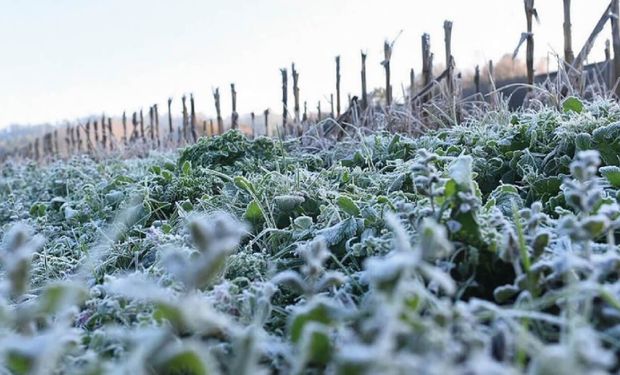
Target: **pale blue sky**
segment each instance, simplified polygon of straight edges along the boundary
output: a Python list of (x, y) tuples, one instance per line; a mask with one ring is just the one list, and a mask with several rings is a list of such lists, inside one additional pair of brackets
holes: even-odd
[[(513, 50), (525, 25), (522, 0), (437, 0), (425, 1), (403, 0), (320, 0), (304, 1), (282, 0), (177, 0), (173, 1), (145, 0), (0, 0), (0, 127), (15, 123), (59, 122), (105, 111), (113, 115), (158, 103), (164, 108), (167, 97), (194, 92), (198, 111), (213, 115), (211, 87), (221, 86), (225, 114), (229, 112), (229, 83), (237, 84), (239, 113), (259, 112), (268, 107), (278, 109), (281, 94), (279, 69), (295, 61), (299, 71), (301, 95), (313, 109), (318, 99), (327, 99), (335, 84), (334, 55), (342, 55), (342, 95), (359, 92), (359, 50), (368, 50), (368, 85), (375, 88), (384, 82), (381, 65), (383, 40), (404, 31), (397, 42), (392, 62), (395, 96), (401, 96), (400, 82), (407, 82), (409, 67), (421, 70), (420, 35), (429, 31), (436, 62), (443, 62), (443, 19), (453, 20), (453, 53), (460, 69), (472, 68)], [(542, 24), (534, 26), (537, 58), (546, 56), (548, 51), (562, 52), (562, 0), (535, 0)], [(574, 49), (579, 49), (606, 6), (608, 0), (573, 0)], [(610, 34), (607, 27), (593, 51), (592, 59), (602, 58), (603, 42)]]

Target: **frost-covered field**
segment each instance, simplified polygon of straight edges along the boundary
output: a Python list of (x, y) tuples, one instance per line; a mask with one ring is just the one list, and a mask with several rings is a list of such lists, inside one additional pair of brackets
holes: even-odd
[(571, 98), (561, 111), (549, 108), (533, 112), (491, 114), (462, 126), (433, 132), (416, 139), (383, 133), (347, 140), (314, 154), (294, 141), (248, 140), (236, 132), (201, 141), (175, 154), (157, 154), (145, 159), (93, 161), (84, 156), (46, 165), (12, 164), (2, 165), (0, 185), (0, 373), (46, 373), (205, 374), (312, 373), (365, 374), (512, 374), (590, 374), (616, 372), (620, 367), (620, 250), (616, 244), (620, 228), (620, 106), (603, 100), (586, 103)]

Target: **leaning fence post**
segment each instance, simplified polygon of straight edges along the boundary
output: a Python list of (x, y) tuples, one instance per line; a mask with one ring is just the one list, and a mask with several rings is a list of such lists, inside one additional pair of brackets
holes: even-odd
[(497, 95), (495, 82), (494, 75), (494, 68), (493, 61), (489, 60), (488, 66), (488, 70), (490, 86), (491, 93), (490, 97), (490, 101), (493, 108), (497, 108), (498, 104), (499, 104)]
[(322, 117), (321, 106), (321, 101), (319, 100), (317, 104), (317, 123), (321, 121)]

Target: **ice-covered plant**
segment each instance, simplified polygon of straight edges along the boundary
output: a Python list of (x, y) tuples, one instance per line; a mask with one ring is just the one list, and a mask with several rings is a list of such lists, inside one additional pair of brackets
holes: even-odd
[(298, 247), (297, 252), (304, 262), (299, 272), (289, 270), (278, 273), (271, 281), (276, 284), (283, 284), (293, 288), (303, 293), (306, 297), (310, 297), (316, 294), (326, 290), (333, 286), (337, 286), (345, 282), (345, 275), (338, 271), (330, 271), (325, 269), (324, 264), (331, 254), (326, 245), (325, 241), (321, 236), (315, 239)]
[(429, 198), (432, 212), (435, 213), (435, 198), (443, 194), (443, 189), (440, 187), (441, 177), (440, 173), (435, 165), (439, 159), (438, 155), (425, 149), (421, 149), (417, 151), (418, 156), (413, 163), (412, 168), (413, 181), (415, 185), (417, 192)]
[(226, 213), (217, 213), (209, 216), (197, 216), (192, 218), (189, 224), (190, 233), (198, 251), (193, 253), (188, 256), (177, 250), (170, 250), (166, 255), (163, 261), (166, 269), (177, 277), (190, 290), (197, 288), (202, 288), (209, 285), (222, 269), (228, 256), (238, 247), (240, 240), (248, 233), (245, 225)]

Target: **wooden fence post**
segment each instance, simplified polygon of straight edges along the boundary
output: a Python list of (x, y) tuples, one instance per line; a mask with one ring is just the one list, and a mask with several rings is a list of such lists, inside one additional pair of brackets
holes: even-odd
[(105, 150), (107, 145), (107, 134), (106, 121), (105, 114), (102, 114), (101, 121), (101, 134), (102, 136), (101, 141), (102, 149)]
[(214, 136), (215, 135), (215, 131), (213, 119), (211, 119), (209, 120), (210, 132), (210, 136)]
[(184, 94), (182, 97), (182, 114), (183, 118), (182, 131), (182, 137), (184, 142), (188, 142), (188, 135), (187, 135), (189, 124), (189, 118), (186, 102), (186, 97)]
[(331, 110), (330, 114), (331, 118), (335, 118), (334, 107), (334, 96), (332, 92), (330, 95), (330, 110)]
[[(430, 34), (424, 33), (421, 38), (422, 44), (422, 68), (423, 84), (423, 88), (431, 84), (433, 78), (432, 75), (432, 54), (430, 48)], [(429, 100), (432, 95), (429, 91), (429, 94), (423, 95), (422, 101), (425, 102)]]
[(366, 75), (366, 62), (367, 54), (362, 51), (361, 52), (361, 86), (362, 109), (366, 109), (368, 106), (367, 88)]
[(340, 82), (341, 78), (340, 71), (340, 57), (339, 55), (335, 57), (336, 65), (336, 110), (337, 116), (340, 116), (341, 112), (340, 90)]
[(232, 111), (231, 116), (231, 128), (233, 129), (237, 129), (239, 128), (237, 108), (237, 93), (235, 89), (235, 85), (236, 84), (232, 83), (230, 84), (231, 90)]
[(155, 103), (153, 107), (154, 109), (154, 113), (155, 127), (157, 142), (157, 147), (159, 148), (161, 145), (160, 131), (159, 118), (158, 105), (156, 104)]
[(151, 105), (149, 108), (149, 123), (148, 127), (149, 131), (149, 136), (151, 143), (151, 148), (153, 145), (155, 140), (154, 123), (154, 117), (153, 108)]
[[(571, 19), (571, 0), (563, 0), (563, 10), (564, 20), (563, 24), (564, 44), (564, 56), (565, 64), (568, 66), (572, 64), (574, 60), (574, 54), (572, 48), (572, 42)], [(569, 69), (567, 66), (567, 72)]]
[(91, 138), (90, 131), (90, 120), (86, 122), (85, 129), (85, 140), (87, 145), (87, 149), (88, 153), (92, 153), (93, 149), (92, 148)]
[[(526, 59), (527, 75), (528, 85), (533, 85), (534, 81), (534, 41), (532, 29), (532, 24), (533, 16), (536, 11), (534, 8), (534, 0), (524, 0), (525, 12), (526, 13), (527, 31)], [(532, 91), (532, 88), (528, 86), (528, 91)]]
[(281, 73), (282, 83), (282, 102), (283, 106), (282, 117), (282, 121), (283, 135), (287, 135), (287, 127), (288, 109), (287, 105), (288, 97), (288, 88), (287, 90), (288, 82), (288, 76), (286, 68), (280, 69)]
[(251, 112), (251, 133), (253, 140), (256, 136), (256, 130), (255, 117), (255, 113), (253, 112)]
[(445, 55), (445, 62), (448, 73), (446, 80), (449, 94), (451, 99), (454, 97), (454, 79), (453, 75), (454, 69), (454, 62), (453, 57), (451, 51), (451, 40), (452, 28), (453, 22), (446, 20), (444, 23), (444, 31)]
[(144, 122), (143, 111), (141, 108), (139, 113), (140, 127), (140, 136), (143, 142), (145, 142), (145, 133)]
[(127, 145), (128, 141), (127, 134), (127, 120), (126, 113), (127, 112), (123, 111), (122, 118), (123, 136), (122, 140), (124, 145)]
[(321, 101), (319, 100), (317, 104), (317, 123), (321, 121), (322, 117), (321, 106)]
[(132, 117), (132, 122), (133, 130), (132, 134), (131, 139), (132, 142), (136, 142), (139, 136), (138, 129), (138, 125), (137, 114), (134, 110)]
[(476, 93), (480, 93), (480, 70), (479, 65), (476, 65), (475, 70), (474, 79), (475, 91)]
[(299, 126), (300, 120), (300, 112), (299, 89), (298, 85), (299, 73), (295, 68), (295, 64), (293, 62), (291, 66), (293, 85), (294, 107), (295, 125), (296, 127)]
[(171, 106), (172, 102), (172, 98), (168, 98), (167, 102), (168, 114), (169, 135), (170, 141), (173, 137), (174, 132), (172, 122)]
[(493, 61), (489, 59), (488, 66), (488, 70), (490, 86), (491, 93), (490, 98), (491, 106), (496, 109), (499, 104), (498, 97), (496, 90), (495, 80), (494, 75), (494, 68)]
[(68, 123), (67, 124), (65, 130), (65, 143), (67, 152), (67, 156), (70, 156), (72, 152), (71, 146), (70, 133), (70, 127)]
[(114, 147), (115, 142), (112, 127), (112, 118), (110, 117), (108, 117), (108, 128), (109, 144), (109, 148), (111, 151)]
[(61, 156), (60, 155), (59, 143), (58, 138), (58, 133), (57, 129), (54, 129), (53, 133), (54, 145), (55, 150), (54, 152), (57, 157)]
[(37, 162), (40, 158), (39, 145), (39, 138), (36, 138), (34, 142), (34, 157)]
[(75, 129), (76, 137), (77, 152), (80, 153), (81, 153), (82, 149), (82, 142), (80, 129), (81, 125), (79, 122)]
[(219, 88), (216, 88), (213, 92), (214, 99), (217, 117), (218, 130), (218, 134), (223, 134), (224, 130), (223, 120), (222, 119), (221, 114), (220, 99)]
[(610, 88), (615, 86), (615, 92), (616, 96), (620, 97), (620, 84), (617, 84), (620, 77), (620, 22), (618, 18), (620, 15), (620, 9), (619, 0), (612, 0), (612, 10), (613, 16), (611, 17), (612, 33), (612, 43), (614, 55), (613, 59), (614, 63), (612, 85)]
[(191, 131), (192, 139), (194, 143), (197, 141), (196, 120), (195, 103), (193, 95), (193, 93), (190, 93), (190, 117)]
[(94, 146), (97, 147), (99, 143), (99, 129), (97, 120), (95, 120), (93, 121), (94, 137)]
[(265, 109), (263, 115), (264, 113), (264, 122), (265, 132), (265, 136), (269, 137), (269, 123), (268, 119), (269, 113), (269, 109)]
[(392, 101), (392, 89), (390, 80), (391, 80), (390, 62), (392, 53), (392, 46), (388, 42), (387, 39), (384, 43), (384, 59), (381, 64), (384, 66), (385, 74), (385, 89), (386, 107), (390, 108)]
[(412, 100), (415, 96), (415, 72), (413, 68), (411, 68), (409, 78), (410, 78), (409, 95), (410, 104), (413, 105), (413, 100)]
[(302, 121), (303, 123), (307, 122), (308, 118), (307, 109), (307, 101), (304, 101), (304, 109), (302, 117)]

